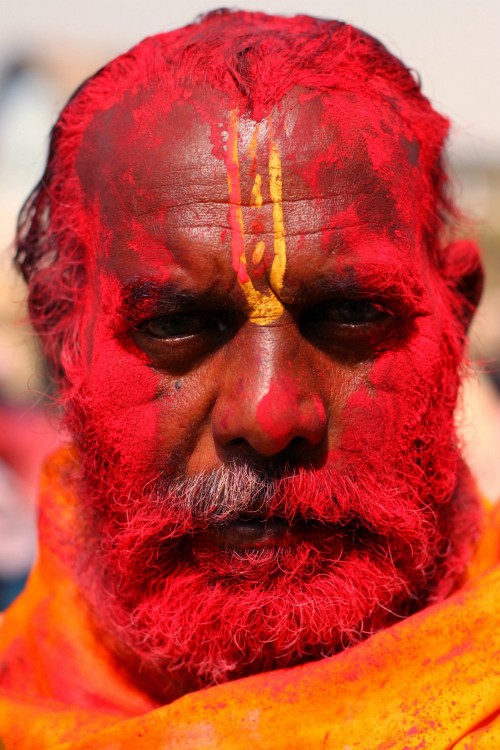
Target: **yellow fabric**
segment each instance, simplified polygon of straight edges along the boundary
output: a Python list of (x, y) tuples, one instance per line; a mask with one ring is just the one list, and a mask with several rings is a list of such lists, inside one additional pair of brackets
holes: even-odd
[(44, 541), (39, 560), (25, 591), (5, 616), (0, 633), (0, 737), (6, 750), (99, 750), (183, 748), (196, 750), (250, 748), (275, 750), (331, 748), (337, 750), (446, 750), (493, 750), (500, 747), (500, 617), (498, 605), (500, 585), (499, 549), (500, 535), (500, 508), (490, 509), (483, 542), (478, 550), (467, 585), (454, 596), (378, 634), (358, 646), (331, 659), (247, 678), (187, 695), (161, 708), (131, 683), (93, 635), (84, 605), (69, 573), (73, 545), (67, 529), (78, 529), (72, 496), (64, 477), (70, 453), (59, 453), (46, 470), (42, 498), (41, 531)]

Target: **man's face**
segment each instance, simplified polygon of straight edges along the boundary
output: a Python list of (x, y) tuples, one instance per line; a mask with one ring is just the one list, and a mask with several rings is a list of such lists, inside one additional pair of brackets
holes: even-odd
[(165, 103), (159, 91), (143, 91), (93, 119), (83, 139), (77, 164), (92, 245), (87, 313), (81, 332), (83, 386), (71, 406), (70, 422), (80, 446), (85, 474), (92, 578), (100, 577), (91, 594), (104, 628), (146, 662), (195, 686), (331, 654), (422, 606), (439, 591), (442, 579), (451, 580), (441, 537), (451, 523), (450, 502), (457, 478), (458, 456), (454, 446), (453, 415), (459, 354), (451, 345), (440, 280), (428, 261), (424, 233), (428, 189), (419, 167), (419, 149), (409, 130), (389, 106), (341, 91), (328, 99), (297, 88), (258, 124), (211, 90), (201, 88), (173, 103)]

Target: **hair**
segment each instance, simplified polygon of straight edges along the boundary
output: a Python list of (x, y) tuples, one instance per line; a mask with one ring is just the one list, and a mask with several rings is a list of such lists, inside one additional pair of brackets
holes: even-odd
[(448, 120), (434, 111), (413, 74), (377, 40), (362, 31), (344, 23), (305, 16), (290, 18), (222, 9), (208, 14), (185, 28), (147, 38), (128, 52), (116, 58), (84, 82), (70, 98), (52, 130), (47, 163), (43, 176), (24, 204), (18, 219), (16, 264), (27, 283), (29, 312), (34, 328), (41, 337), (49, 365), (60, 386), (65, 386), (64, 362), (78, 362), (78, 325), (86, 280), (87, 241), (83, 205), (75, 164), (76, 156), (86, 128), (96, 113), (105, 111), (121, 100), (125, 92), (133, 92), (155, 83), (165, 89), (190, 90), (198, 83), (204, 83), (237, 99), (258, 120), (294, 86), (302, 86), (328, 95), (337, 89), (379, 97), (404, 118), (420, 146), (420, 163), (429, 187), (427, 236), (431, 255), (439, 266), (441, 231), (455, 213), (446, 191), (447, 178), (441, 155), (449, 127)]

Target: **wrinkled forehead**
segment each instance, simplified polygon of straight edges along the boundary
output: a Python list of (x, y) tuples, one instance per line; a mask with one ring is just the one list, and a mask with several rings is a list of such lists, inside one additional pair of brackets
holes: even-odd
[(350, 208), (346, 221), (385, 225), (395, 236), (422, 221), (416, 209), (426, 188), (419, 162), (419, 145), (410, 129), (390, 103), (345, 91), (325, 94), (295, 87), (261, 121), (256, 122), (223, 94), (201, 85), (174, 101), (157, 85), (134, 94), (126, 94), (120, 103), (94, 116), (83, 138), (77, 161), (77, 169), (87, 204), (98, 211), (100, 221), (117, 235), (125, 223), (151, 216), (165, 220), (165, 212), (193, 205), (228, 203), (228, 151), (235, 140), (241, 171), (241, 202), (250, 202), (256, 176), (274, 148), (279, 153), (282, 167), (283, 199), (291, 205), (300, 202), (323, 205), (328, 214), (344, 214)]

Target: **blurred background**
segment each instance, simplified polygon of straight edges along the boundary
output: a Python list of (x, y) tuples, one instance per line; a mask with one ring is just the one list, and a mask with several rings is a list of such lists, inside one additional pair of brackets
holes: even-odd
[[(0, 0), (0, 610), (20, 588), (35, 553), (36, 482), (42, 457), (58, 443), (57, 418), (51, 413), (43, 362), (26, 320), (25, 293), (12, 268), (12, 246), (16, 215), (29, 192), (43, 172), (50, 129), (66, 100), (79, 83), (109, 60), (144, 37), (189, 23), (199, 14), (218, 7), (215, 3), (192, 0), (174, 4), (152, 0), (87, 0), (81, 4), (69, 0)], [(470, 336), (474, 362), (457, 415), (467, 455), (483, 492), (495, 500), (500, 494), (500, 50), (500, 2), (496, 0), (344, 0), (262, 0), (255, 2), (240, 0), (238, 8), (288, 15), (304, 13), (351, 22), (379, 38), (389, 49), (420, 74), (425, 92), (436, 108), (451, 118), (454, 124), (448, 150), (460, 207), (471, 220), (466, 233), (477, 237), (483, 250), (488, 280), (484, 299)]]

